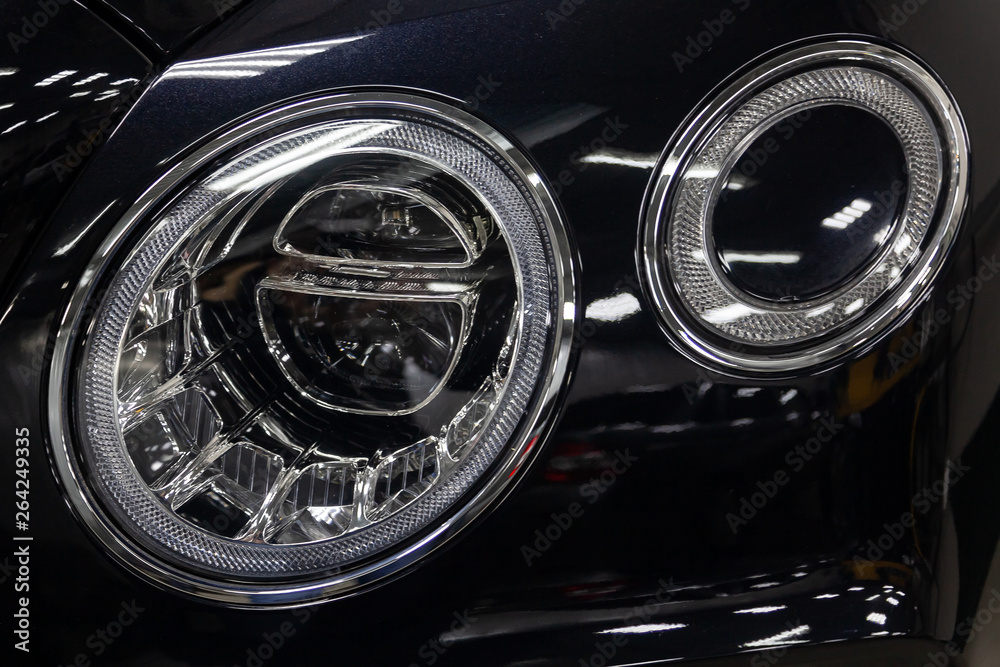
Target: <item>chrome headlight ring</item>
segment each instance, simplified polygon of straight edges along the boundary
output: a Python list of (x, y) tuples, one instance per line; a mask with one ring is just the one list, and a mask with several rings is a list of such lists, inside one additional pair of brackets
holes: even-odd
[[(573, 260), (556, 205), (537, 173), (513, 145), (481, 120), (436, 100), (399, 93), (349, 93), (290, 104), (231, 129), (170, 170), (127, 212), (85, 272), (57, 338), (49, 392), (53, 456), (73, 507), (91, 531), (122, 563), (162, 587), (232, 605), (287, 606), (341, 595), (390, 576), (438, 547), (507, 491), (549, 424), (568, 369), (575, 310)], [(362, 457), (290, 437), (277, 422), (254, 413), (231, 419), (210, 399), (226, 386), (240, 406), (247, 380), (231, 367), (215, 371), (211, 387), (196, 379), (241, 338), (260, 338), (291, 397), (281, 409), (302, 405), (343, 425), (367, 419), (434, 421), (428, 433), (411, 426), (413, 443), (389, 445)], [(222, 256), (257, 232), (253, 221), (301, 170), (331, 161), (333, 172), (298, 202), (319, 201), (322, 221), (294, 222), (298, 203), (276, 219), (268, 260), (242, 263), (263, 276), (249, 293), (260, 330), (212, 341), (212, 325), (196, 307), (229, 287), (207, 280)], [(451, 386), (484, 280), (500, 270), (500, 303), (514, 309), (479, 354), (497, 353), (499, 361)], [(386, 323), (372, 344), (400, 357), (399, 378), (357, 374), (342, 382), (329, 350), (360, 365), (369, 358), (343, 346), (358, 345), (357, 332), (332, 338), (322, 330), (352, 312), (367, 322)], [(180, 509), (190, 494), (209, 494), (215, 504), (232, 503), (249, 517), (233, 535)], [(164, 360), (173, 343), (153, 342), (150, 330), (186, 331), (194, 343), (173, 361)], [(316, 224), (337, 238), (334, 250), (321, 241), (311, 250), (297, 247), (290, 220), (300, 236)], [(297, 346), (326, 360), (321, 370), (303, 374), (287, 348)], [(293, 327), (283, 340), (275, 308), (321, 322), (313, 328)], [(148, 430), (133, 449), (129, 437), (140, 424), (149, 424), (160, 447), (149, 465)], [(407, 234), (424, 233), (429, 260), (408, 256)], [(428, 331), (444, 334), (418, 355), (403, 350)], [(475, 210), (459, 221), (440, 200)], [(441, 339), (459, 348), (449, 357), (433, 355)], [(301, 386), (309, 380), (328, 380), (330, 387), (315, 392)], [(357, 211), (377, 213), (375, 223), (358, 222)], [(428, 414), (418, 412), (437, 400), (446, 406)], [(173, 297), (178, 284), (197, 298)], [(174, 400), (168, 412), (148, 400)], [(225, 274), (243, 281), (242, 269)]]
[[(729, 372), (786, 373), (820, 365), (870, 344), (917, 301), (933, 281), (953, 242), (966, 204), (968, 181), (968, 145), (960, 113), (947, 92), (926, 69), (907, 56), (890, 49), (862, 42), (840, 41), (801, 47), (767, 62), (729, 86), (687, 123), (666, 151), (653, 178), (642, 223), (640, 262), (663, 327), (682, 353)], [(829, 295), (797, 303), (763, 300), (736, 287), (721, 267), (712, 240), (712, 215), (730, 174), (749, 146), (767, 130), (798, 112), (835, 105), (861, 109), (883, 120), (895, 132), (905, 154), (909, 180), (905, 207), (885, 237), (880, 253), (854, 280)]]

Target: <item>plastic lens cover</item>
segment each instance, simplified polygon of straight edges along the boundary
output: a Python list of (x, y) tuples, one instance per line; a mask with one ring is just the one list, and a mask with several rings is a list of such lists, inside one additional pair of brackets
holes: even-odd
[[(430, 100), (398, 95), (350, 95), (299, 104), (236, 129), (175, 170), (125, 217), (92, 266), (104, 288), (90, 318), (65, 331), (55, 370), (70, 402), (63, 431), (62, 471), (78, 491), (76, 506), (102, 540), (135, 569), (174, 589), (234, 603), (288, 603), (332, 595), (389, 574), (434, 547), (499, 494), (545, 424), (564, 372), (572, 319), (572, 275), (565, 237), (553, 203), (523, 157), (497, 133), (465, 113)], [(85, 279), (74, 302), (74, 315), (81, 319), (94, 292)]]
[(968, 146), (960, 114), (948, 93), (928, 70), (904, 54), (864, 42), (846, 41), (801, 46), (763, 63), (733, 82), (694, 113), (665, 152), (651, 183), (644, 220), (641, 260), (664, 329), (681, 352), (730, 372), (786, 373), (821, 365), (872, 343), (921, 299), (943, 264), (956, 235), (968, 194)]

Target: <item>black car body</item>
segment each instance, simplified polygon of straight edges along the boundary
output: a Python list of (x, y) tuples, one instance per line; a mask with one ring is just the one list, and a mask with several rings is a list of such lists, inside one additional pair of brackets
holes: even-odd
[[(3, 5), (8, 46), (0, 63), (0, 365), (5, 371), (0, 436), (4, 485), (2, 580), (6, 664), (113, 665), (631, 665), (706, 660), (705, 664), (842, 664), (903, 665), (996, 664), (1000, 591), (997, 562), (1000, 455), (995, 446), (1000, 380), (998, 248), (1000, 180), (997, 6), (976, 2), (836, 0), (805, 4), (780, 0), (646, 1), (464, 0), (411, 3), (252, 0), (245, 2), (28, 2)], [(333, 93), (416, 93), (455, 106), (497, 128), (532, 161), (557, 202), (573, 243), (576, 311), (570, 366), (552, 425), (508, 496), (433, 555), (374, 586), (316, 605), (252, 610), (209, 602), (159, 589), (111, 559), (69, 506), (52, 454), (50, 384), (58, 331), (86, 266), (123, 215), (163, 174), (227, 129), (281, 105)], [(947, 88), (963, 116), (972, 158), (957, 234), (932, 287), (877, 340), (816, 368), (767, 377), (721, 371), (683, 353), (666, 336), (642, 269), (640, 232), (657, 162), (705, 101), (776, 53), (841, 40), (891, 47), (925, 65)], [(169, 75), (182, 64), (311, 44), (315, 53), (247, 78)], [(30, 528), (20, 527), (15, 481), (30, 467)], [(621, 316), (602, 317), (587, 305), (612, 299), (636, 306)], [(586, 158), (611, 151), (619, 163)]]

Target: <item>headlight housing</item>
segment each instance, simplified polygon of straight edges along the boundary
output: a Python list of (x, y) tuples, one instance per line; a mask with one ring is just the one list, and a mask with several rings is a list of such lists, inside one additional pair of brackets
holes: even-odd
[[(662, 325), (681, 352), (729, 372), (788, 373), (824, 364), (872, 343), (920, 299), (940, 269), (955, 238), (968, 195), (968, 142), (959, 111), (943, 86), (922, 65), (893, 49), (845, 40), (800, 47), (764, 63), (723, 90), (694, 115), (664, 153), (651, 183), (643, 223), (641, 261)], [(835, 132), (816, 131), (824, 125)]]
[(289, 105), (231, 130), (176, 167), (129, 211), (93, 261), (74, 298), (57, 347), (51, 394), (57, 461), (75, 507), (105, 545), (129, 565), (164, 586), (235, 604), (290, 604), (334, 595), (389, 575), (436, 546), (500, 495), (544, 428), (565, 375), (573, 318), (573, 274), (566, 236), (553, 201), (525, 158), (497, 132), (464, 112), (433, 100), (398, 94), (349, 94)]

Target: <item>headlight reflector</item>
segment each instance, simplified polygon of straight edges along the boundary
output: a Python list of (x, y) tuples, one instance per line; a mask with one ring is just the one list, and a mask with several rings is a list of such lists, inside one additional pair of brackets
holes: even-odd
[[(89, 323), (79, 321), (91, 288), (86, 280), (77, 293), (70, 322), (90, 329), (85, 339), (64, 328), (53, 372), (74, 402), (63, 432), (61, 466), (84, 518), (126, 562), (165, 585), (227, 602), (285, 603), (322, 597), (386, 575), (434, 546), (441, 536), (467, 521), (504, 488), (517, 461), (543, 429), (564, 373), (571, 327), (572, 271), (563, 229), (548, 193), (515, 148), (478, 120), (437, 102), (401, 95), (346, 95), (295, 105), (237, 128), (176, 169), (129, 213), (92, 266), (108, 285)], [(145, 229), (125, 255), (114, 244)], [(66, 361), (74, 354), (80, 359), (75, 373)]]

